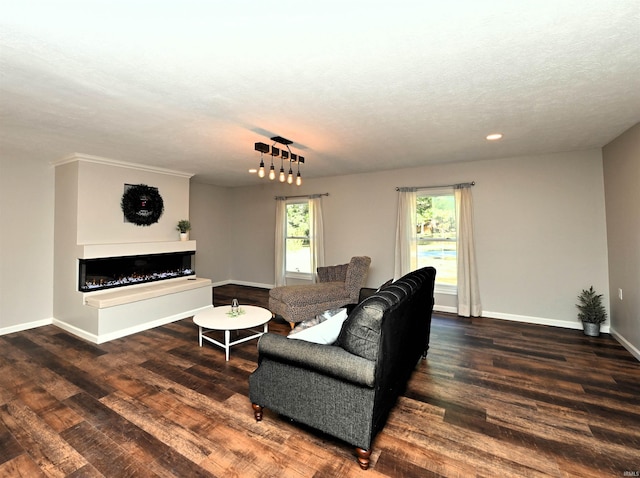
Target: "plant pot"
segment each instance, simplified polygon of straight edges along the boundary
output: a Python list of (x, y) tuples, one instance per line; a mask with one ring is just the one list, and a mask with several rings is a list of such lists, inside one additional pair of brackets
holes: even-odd
[(189, 237), (189, 233), (187, 232), (183, 233), (180, 233), (180, 240), (183, 241), (187, 241)]
[(583, 322), (583, 330), (585, 335), (590, 336), (596, 337), (599, 336), (600, 332), (600, 324), (598, 323)]

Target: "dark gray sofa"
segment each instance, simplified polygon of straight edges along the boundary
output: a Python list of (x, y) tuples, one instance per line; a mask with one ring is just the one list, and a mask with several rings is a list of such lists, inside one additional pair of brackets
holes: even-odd
[(368, 469), (372, 442), (376, 434), (382, 429), (398, 395), (402, 393), (410, 376), (421, 356), (426, 357), (429, 341), (436, 269), (428, 267), (410, 273), (365, 299), (353, 309), (344, 323), (337, 341), (329, 346), (292, 339), (277, 334), (267, 333), (258, 342), (259, 355), (257, 368), (249, 377), (249, 397), (252, 402), (256, 421), (262, 420), (264, 407), (304, 424), (322, 431), (355, 446), (361, 468)]

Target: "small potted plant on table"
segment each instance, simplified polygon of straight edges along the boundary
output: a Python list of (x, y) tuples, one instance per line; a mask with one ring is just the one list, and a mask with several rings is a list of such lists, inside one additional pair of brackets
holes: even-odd
[(578, 296), (578, 304), (575, 305), (579, 310), (578, 319), (582, 321), (584, 334), (590, 336), (599, 336), (601, 324), (605, 322), (607, 317), (607, 313), (602, 302), (602, 294), (597, 294), (592, 285), (588, 290), (583, 290)]
[(180, 220), (177, 225), (176, 229), (180, 232), (180, 240), (182, 241), (186, 241), (188, 240), (189, 232), (190, 228), (191, 230), (191, 225), (189, 220)]

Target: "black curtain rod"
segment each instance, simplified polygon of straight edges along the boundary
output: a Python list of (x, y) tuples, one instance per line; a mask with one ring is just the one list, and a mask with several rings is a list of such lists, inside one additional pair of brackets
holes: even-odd
[[(473, 186), (476, 184), (474, 180), (470, 182), (444, 185), (430, 186), (426, 186), (412, 187), (415, 189), (433, 189), (449, 187)], [(396, 191), (398, 191), (403, 188), (399, 187), (396, 187)]]
[(319, 194), (300, 195), (290, 196), (275, 196), (274, 199), (279, 200), (277, 199), (282, 199), (287, 200), (285, 199), (302, 198), (309, 198), (319, 196), (329, 196), (329, 193), (321, 193)]

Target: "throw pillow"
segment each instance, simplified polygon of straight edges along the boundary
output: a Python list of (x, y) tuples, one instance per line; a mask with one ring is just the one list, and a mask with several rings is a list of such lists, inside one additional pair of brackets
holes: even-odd
[(318, 315), (312, 319), (303, 322), (299, 324), (292, 330), (288, 336), (291, 339), (297, 339), (320, 344), (331, 344), (336, 341), (340, 332), (343, 323), (347, 317), (347, 308), (331, 309)]
[[(385, 311), (390, 305), (390, 301), (379, 295), (375, 295), (366, 299), (353, 310), (342, 328), (337, 341), (340, 346), (348, 352), (373, 361), (377, 360), (379, 346), (381, 321)], [(380, 294), (386, 294), (383, 290)]]

